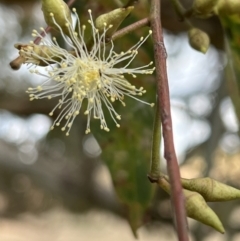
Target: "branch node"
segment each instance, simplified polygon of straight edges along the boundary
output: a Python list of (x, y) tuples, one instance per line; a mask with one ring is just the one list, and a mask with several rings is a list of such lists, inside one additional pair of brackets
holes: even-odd
[(159, 179), (160, 178), (153, 177), (149, 175), (147, 175), (148, 178), (151, 183), (157, 183)]

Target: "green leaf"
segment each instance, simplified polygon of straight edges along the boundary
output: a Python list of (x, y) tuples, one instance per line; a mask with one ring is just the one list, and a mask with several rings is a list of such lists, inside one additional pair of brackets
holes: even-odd
[[(114, 106), (120, 107), (116, 109), (120, 115), (121, 113), (122, 120), (120, 121), (121, 127), (117, 128), (110, 117), (107, 122), (111, 131), (107, 133), (103, 131), (99, 132), (95, 126), (93, 131), (102, 147), (102, 158), (106, 163), (110, 171), (117, 196), (122, 204), (130, 225), (135, 236), (138, 227), (143, 224), (147, 209), (149, 206), (152, 199), (155, 187), (148, 181), (147, 175), (149, 170), (151, 149), (152, 128), (153, 122), (153, 116), (154, 108), (136, 101), (125, 96), (126, 107), (122, 107), (119, 103), (114, 103)], [(147, 92), (146, 96), (153, 102), (155, 95), (151, 95)], [(148, 85), (153, 91), (154, 89), (152, 85)], [(140, 98), (145, 100), (144, 97), (140, 97)]]
[(228, 54), (229, 60), (228, 65), (226, 71), (226, 78), (227, 78), (229, 94), (233, 102), (238, 120), (240, 120), (240, 17), (239, 13), (234, 15), (226, 16), (220, 16), (220, 19), (226, 35), (226, 50)]

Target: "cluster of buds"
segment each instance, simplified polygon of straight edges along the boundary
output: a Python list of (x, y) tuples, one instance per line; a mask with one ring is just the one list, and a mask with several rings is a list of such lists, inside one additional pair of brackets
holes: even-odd
[[(64, 123), (62, 130), (68, 135), (76, 116), (79, 115), (84, 100), (87, 100), (87, 106), (83, 113), (87, 116), (87, 122), (86, 133), (90, 133), (90, 119), (93, 117), (100, 120), (100, 128), (106, 131), (109, 131), (103, 110), (103, 104), (107, 107), (109, 113), (117, 127), (121, 127), (118, 121), (122, 118), (115, 110), (113, 106), (113, 102), (118, 101), (125, 107), (124, 97), (128, 96), (132, 98), (151, 106), (155, 105), (141, 100), (136, 96), (142, 96), (146, 91), (141, 87), (137, 88), (127, 80), (126, 75), (130, 75), (135, 79), (137, 74), (152, 74), (155, 68), (151, 66), (153, 62), (141, 67), (133, 68), (129, 67), (131, 63), (138, 54), (138, 50), (151, 34), (151, 30), (146, 37), (141, 37), (139, 41), (132, 47), (125, 52), (117, 53), (114, 50), (114, 44), (111, 37), (125, 18), (133, 9), (133, 7), (121, 8), (100, 16), (94, 21), (90, 10), (88, 11), (90, 19), (87, 21), (90, 25), (92, 36), (90, 40), (90, 44), (85, 42), (85, 35), (86, 25), (81, 25), (76, 9), (70, 10), (63, 0), (42, 0), (42, 9), (46, 23), (52, 28), (59, 31), (68, 46), (69, 51), (60, 47), (55, 37), (51, 39), (43, 37), (42, 33), (47, 34), (42, 27), (40, 34), (37, 30), (33, 30), (32, 36), (41, 40), (39, 46), (33, 42), (29, 44), (16, 44), (15, 46), (19, 51), (19, 57), (10, 63), (13, 69), (19, 69), (22, 63), (26, 64), (30, 64), (30, 72), (45, 77), (45, 81), (40, 86), (28, 88), (27, 93), (29, 94), (30, 100), (46, 98), (50, 99), (57, 97), (59, 102), (56, 106), (49, 114), (51, 117), (59, 108), (60, 112), (52, 125), (51, 129)], [(74, 28), (71, 16), (73, 14), (77, 20), (77, 32)], [(123, 67), (117, 67), (122, 63)], [(45, 66), (45, 68), (39, 68), (39, 66)]]
[[(234, 200), (240, 198), (240, 190), (221, 183), (213, 179), (209, 178), (184, 179), (183, 179), (182, 177), (181, 181), (183, 189), (183, 193), (185, 198), (185, 204), (187, 216), (205, 224), (212, 227), (221, 233), (225, 232), (222, 224), (215, 212), (208, 206), (206, 202), (218, 202)], [(170, 195), (170, 189), (169, 177), (163, 174), (157, 181), (159, 186)]]
[(203, 18), (207, 18), (213, 15), (214, 13), (214, 9), (218, 3), (219, 0), (195, 0), (193, 3), (192, 8), (193, 9), (191, 9), (194, 16)]
[(186, 17), (195, 16), (195, 17), (204, 18), (208, 18), (214, 15), (229, 15), (240, 14), (240, 1), (238, 0), (194, 0), (192, 7), (185, 14)]
[[(184, 16), (189, 17), (194, 16), (200, 18), (208, 18), (214, 15), (217, 15), (221, 17), (228, 16), (237, 16), (234, 20), (238, 19), (240, 12), (240, 1), (238, 0), (194, 0), (192, 6), (189, 10), (185, 12)], [(203, 53), (206, 53), (208, 49), (210, 44), (210, 40), (208, 34), (201, 30), (197, 28), (192, 27), (188, 32), (189, 43), (194, 49)]]
[(240, 1), (238, 0), (219, 0), (217, 5), (216, 5), (214, 10), (216, 14), (221, 15), (231, 15), (240, 14)]

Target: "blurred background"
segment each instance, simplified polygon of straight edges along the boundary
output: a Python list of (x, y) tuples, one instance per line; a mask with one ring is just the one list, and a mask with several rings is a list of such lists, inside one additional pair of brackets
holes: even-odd
[[(172, 224), (169, 198), (166, 194), (149, 183), (147, 176), (150, 164), (151, 136), (154, 109), (133, 100), (127, 100), (127, 107), (116, 106), (122, 117), (120, 130), (114, 127), (112, 120), (108, 116), (111, 132), (101, 132), (98, 121), (92, 121), (93, 133), (85, 136), (86, 119), (83, 114), (76, 120), (68, 137), (58, 128), (48, 132), (53, 120), (48, 114), (56, 104), (56, 100), (37, 100), (30, 102), (25, 92), (27, 88), (41, 83), (44, 79), (29, 73), (28, 66), (22, 66), (19, 71), (13, 71), (8, 63), (18, 56), (17, 50), (12, 46), (16, 43), (27, 43), (32, 40), (31, 30), (46, 26), (41, 9), (41, 0), (0, 0), (0, 158), (0, 241), (49, 240), (53, 241), (100, 240), (135, 240), (136, 230), (141, 225), (137, 232), (139, 240), (177, 240)], [(240, 167), (239, 163), (240, 147), (238, 123), (229, 93), (224, 72), (229, 61), (224, 51), (224, 40), (222, 28), (217, 18), (213, 17), (206, 20), (193, 20), (194, 25), (209, 33), (212, 44), (208, 52), (204, 55), (194, 50), (188, 45), (187, 26), (179, 21), (169, 1), (162, 0), (162, 17), (165, 41), (168, 56), (167, 60), (176, 150), (181, 168), (181, 177), (190, 178), (209, 176), (240, 189)], [(223, 223), (227, 233), (223, 235), (206, 226), (189, 219), (189, 224), (192, 241), (210, 241), (240, 240), (240, 201), (211, 204)], [(128, 1), (96, 1), (76, 0), (73, 6), (78, 10), (82, 23), (86, 23), (88, 18), (87, 10), (91, 8), (94, 17), (123, 5)], [(116, 52), (125, 51), (137, 42), (139, 37), (147, 34), (148, 29), (144, 28), (115, 41)], [(155, 102), (155, 85), (154, 76), (141, 76), (136, 80), (129, 79), (138, 86), (143, 86), (147, 91), (142, 100)], [(124, 22), (122, 27), (149, 15), (149, 2), (142, 0), (135, 6), (135, 10)], [(150, 38), (141, 48), (140, 53), (132, 65), (137, 66), (145, 65), (153, 59), (152, 43)], [(183, 0), (185, 7), (190, 6), (191, 1)], [(51, 33), (58, 37), (60, 44), (64, 45), (62, 39), (55, 33)], [(166, 163), (162, 159), (162, 170), (166, 169)]]

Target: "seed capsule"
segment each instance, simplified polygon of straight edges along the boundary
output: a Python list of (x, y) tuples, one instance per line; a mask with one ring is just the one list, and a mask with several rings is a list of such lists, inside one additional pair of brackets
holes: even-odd
[(59, 60), (61, 56), (59, 55), (55, 52), (54, 51), (53, 47), (45, 45), (25, 44), (16, 44), (13, 46), (19, 50), (19, 54), (24, 64), (25, 63), (31, 63), (40, 66), (46, 66), (55, 62)]
[(17, 58), (10, 62), (10, 65), (13, 70), (17, 70), (20, 69), (21, 65), (25, 62), (25, 58), (21, 57), (23, 56), (18, 56)]

